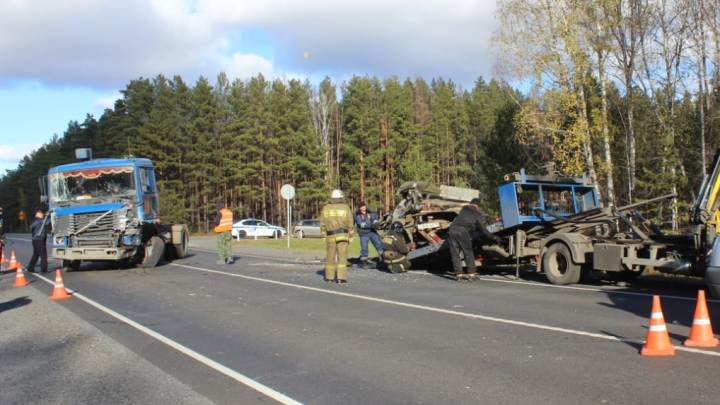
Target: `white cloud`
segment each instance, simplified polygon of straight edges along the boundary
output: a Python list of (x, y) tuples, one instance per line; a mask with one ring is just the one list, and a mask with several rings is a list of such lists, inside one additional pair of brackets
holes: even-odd
[[(469, 82), (481, 75), (491, 75), (493, 61), (490, 41), (495, 25), (495, 0), (458, 0), (451, 2), (432, 0), (349, 0), (345, 1), (309, 0), (297, 1), (275, 0), (251, 1), (223, 0), (199, 0), (195, 9), (208, 20), (242, 26), (263, 27), (270, 32), (277, 46), (275, 64), (285, 69), (308, 71), (324, 70), (340, 74), (346, 73), (412, 76), (418, 74), (426, 76), (443, 76)], [(311, 58), (302, 58), (305, 51), (310, 52)]]
[(221, 58), (220, 66), (229, 76), (246, 78), (261, 73), (266, 76), (274, 76), (274, 71), (272, 63), (268, 60), (260, 56), (253, 54), (234, 53), (234, 54), (227, 58)]
[(112, 109), (114, 106), (116, 101), (122, 98), (122, 94), (118, 92), (114, 92), (114, 93), (106, 95), (99, 97), (95, 100), (95, 107), (105, 109)]
[[(159, 73), (168, 75), (183, 74), (188, 81), (201, 74), (212, 77), (222, 69), (232, 76), (247, 77), (260, 72), (271, 75), (285, 76), (300, 72), (306, 76), (324, 72), (345, 77), (348, 73), (410, 76), (415, 75), (451, 77), (466, 82), (491, 72), (490, 36), (495, 24), (493, 17), (495, 2), (491, 0), (458, 0), (451, 2), (432, 0), (362, 0), (332, 1), (310, 0), (298, 1), (276, 0), (97, 0), (36, 1), (5, 0), (0, 3), (0, 56), (0, 80), (9, 78), (36, 79), (50, 83), (118, 87), (139, 76), (151, 77)], [(253, 44), (231, 43), (245, 30), (261, 30), (267, 34), (272, 50), (272, 60), (252, 49)], [(304, 51), (310, 52), (310, 58), (303, 58)]]
[(0, 163), (8, 163), (17, 164), (24, 156), (29, 154), (39, 147), (39, 145), (29, 144), (18, 144), (14, 145), (4, 144), (0, 144)]

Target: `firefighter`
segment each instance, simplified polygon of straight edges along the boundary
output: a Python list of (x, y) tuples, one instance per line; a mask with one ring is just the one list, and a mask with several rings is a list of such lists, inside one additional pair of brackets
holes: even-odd
[(347, 258), (349, 242), (354, 230), (354, 219), (350, 208), (344, 201), (342, 190), (332, 190), (330, 202), (323, 207), (321, 219), (321, 231), (325, 233), (326, 237), (326, 255), (325, 274), (324, 278), (326, 282), (336, 282), (342, 284), (347, 283)]
[(232, 264), (234, 261), (232, 254), (232, 236), (231, 234), (233, 222), (233, 215), (232, 211), (226, 208), (224, 203), (218, 203), (217, 206), (216, 225), (213, 231), (218, 234), (217, 239), (217, 243), (219, 259), (216, 264)]
[(378, 223), (378, 217), (376, 213), (369, 210), (365, 202), (360, 202), (357, 213), (355, 215), (355, 223), (358, 229), (358, 233), (360, 240), (361, 249), (360, 254), (360, 262), (363, 264), (368, 261), (369, 252), (368, 247), (369, 243), (371, 241), (380, 258), (382, 257), (383, 251), (383, 244), (375, 228)]
[(406, 256), (410, 250), (405, 238), (405, 232), (402, 223), (398, 222), (393, 222), (390, 227), (389, 231), (383, 236), (382, 241), (384, 246), (383, 257), (384, 262), (391, 273), (399, 273), (406, 272), (410, 266)]
[(47, 240), (47, 235), (50, 229), (50, 223), (42, 208), (35, 209), (35, 217), (31, 225), (31, 236), (33, 249), (33, 253), (27, 268), (29, 272), (33, 272), (39, 258), (41, 262), (41, 272), (46, 273), (48, 272), (46, 240)]
[[(502, 241), (486, 229), (487, 222), (484, 215), (480, 210), (481, 199), (475, 198), (467, 204), (460, 211), (449, 227), (449, 243), (451, 258), (453, 266), (455, 278), (458, 281), (465, 279), (471, 281), (475, 279), (477, 275), (475, 263), (475, 255), (473, 249), (473, 235), (479, 234), (482, 241), (497, 243)], [(464, 258), (466, 268), (464, 274), (462, 263)]]

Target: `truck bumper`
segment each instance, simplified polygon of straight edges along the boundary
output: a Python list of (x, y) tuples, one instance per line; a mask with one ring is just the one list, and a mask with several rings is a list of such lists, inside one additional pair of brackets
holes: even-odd
[(134, 249), (114, 248), (102, 248), (81, 247), (77, 248), (52, 248), (52, 257), (59, 260), (75, 260), (98, 261), (115, 261), (130, 258), (134, 253)]

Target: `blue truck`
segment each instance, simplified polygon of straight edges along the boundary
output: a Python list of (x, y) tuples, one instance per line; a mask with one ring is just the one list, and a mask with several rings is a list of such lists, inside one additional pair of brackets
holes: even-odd
[(99, 159), (89, 159), (89, 151), (75, 151), (79, 157), (87, 156), (85, 160), (50, 168), (46, 177), (41, 182), (42, 199), (48, 203), (51, 215), (52, 232), (51, 241), (52, 257), (61, 260), (65, 269), (77, 270), (83, 262), (103, 261), (108, 262), (117, 262), (128, 265), (139, 265), (146, 268), (155, 267), (162, 258), (170, 259), (186, 257), (188, 251), (189, 235), (187, 226), (182, 224), (163, 224), (160, 220), (158, 189), (152, 162), (145, 158)]
[[(642, 215), (646, 209), (675, 197), (671, 194), (620, 207), (602, 205), (596, 185), (587, 177), (564, 176), (553, 171), (543, 175), (530, 175), (523, 170), (506, 175), (497, 189), (501, 218), (489, 228), (503, 242), (477, 245), (478, 261), (533, 269), (544, 274), (552, 284), (578, 283), (585, 274), (593, 271), (604, 272), (610, 279), (630, 281), (648, 268), (663, 272), (704, 276), (711, 294), (720, 297), (720, 240), (715, 238), (717, 225), (720, 221), (720, 159), (716, 156), (711, 174), (706, 178), (688, 224), (678, 233), (665, 233)], [(463, 202), (474, 194), (466, 192), (464, 198), (443, 194), (441, 189), (416, 181), (400, 188), (398, 208), (382, 222), (402, 221), (406, 230), (406, 240), (412, 248), (407, 257), (413, 265), (418, 263), (447, 265), (447, 230)]]

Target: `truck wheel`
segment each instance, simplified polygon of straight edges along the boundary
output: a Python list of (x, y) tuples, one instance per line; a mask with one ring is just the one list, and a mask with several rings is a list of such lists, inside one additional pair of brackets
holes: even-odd
[(542, 262), (543, 269), (548, 280), (553, 284), (560, 285), (578, 283), (581, 276), (581, 266), (573, 262), (571, 253), (565, 244), (561, 243), (555, 243), (549, 247), (543, 255)]
[(62, 263), (62, 267), (64, 271), (74, 271), (79, 270), (81, 265), (81, 261), (79, 260), (63, 260)]
[(183, 231), (181, 238), (181, 243), (172, 245), (175, 258), (181, 259), (187, 256), (188, 250), (189, 240), (189, 236), (187, 232)]
[(165, 249), (165, 243), (161, 238), (157, 236), (153, 236), (147, 242), (145, 246), (144, 256), (140, 265), (144, 268), (152, 268), (156, 266), (162, 256)]

